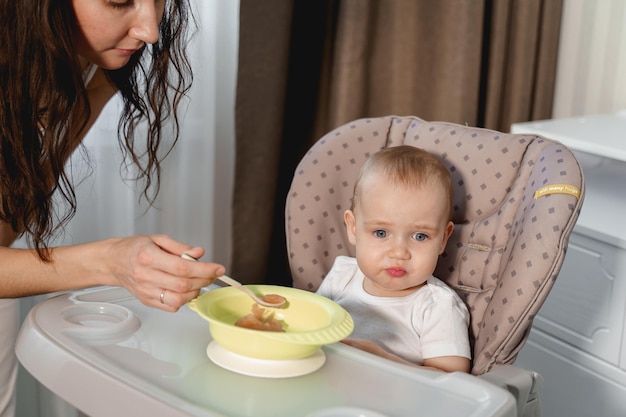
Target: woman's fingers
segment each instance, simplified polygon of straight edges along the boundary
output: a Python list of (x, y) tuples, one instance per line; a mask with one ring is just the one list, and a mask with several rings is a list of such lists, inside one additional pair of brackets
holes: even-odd
[(205, 253), (203, 248), (196, 248), (183, 244), (163, 235), (153, 235), (151, 236), (137, 236), (119, 240), (114, 254), (120, 259), (126, 259), (115, 274), (122, 285), (144, 304), (167, 311), (176, 311), (182, 306), (197, 296), (202, 288), (208, 286), (219, 276), (224, 274), (225, 268), (219, 264), (208, 262), (191, 262), (180, 257), (182, 253), (186, 252), (193, 256), (201, 256)]
[(146, 282), (145, 286), (156, 285), (158, 290), (158, 298), (153, 297), (157, 294), (153, 292), (151, 298), (153, 306), (170, 311), (175, 311), (185, 304), (199, 295), (201, 289), (211, 284), (220, 275), (224, 274), (224, 267), (218, 264), (205, 262), (191, 262), (178, 256), (168, 255), (169, 260), (163, 264), (167, 266), (160, 270), (152, 270), (150, 276), (145, 276), (150, 280)]
[(152, 235), (150, 236), (154, 243), (165, 251), (170, 253), (174, 255), (180, 256), (184, 253), (186, 253), (197, 259), (201, 258), (204, 254), (204, 249), (200, 247), (192, 247), (186, 244), (177, 241), (173, 239), (166, 235)]
[(158, 296), (158, 301), (153, 301), (154, 307), (167, 311), (173, 312), (177, 311), (184, 305), (198, 296), (200, 292), (199, 290), (185, 293), (179, 293), (167, 290), (168, 289), (160, 289)]

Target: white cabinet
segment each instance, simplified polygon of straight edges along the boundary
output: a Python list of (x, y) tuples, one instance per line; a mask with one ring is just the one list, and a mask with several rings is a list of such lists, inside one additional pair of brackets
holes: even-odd
[(516, 365), (538, 371), (545, 378), (541, 394), (541, 406), (545, 417), (626, 416), (626, 114), (592, 116), (516, 124), (512, 126), (512, 133), (534, 133), (560, 141), (574, 151), (582, 165), (586, 183), (586, 196), (578, 222), (573, 231), (563, 267), (550, 294), (535, 320), (529, 339), (517, 359)]

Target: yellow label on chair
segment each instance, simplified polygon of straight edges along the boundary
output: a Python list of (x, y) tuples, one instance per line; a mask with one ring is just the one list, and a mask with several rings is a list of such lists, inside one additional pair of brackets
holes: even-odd
[(580, 194), (580, 189), (576, 186), (565, 184), (552, 184), (543, 187), (537, 190), (534, 195), (534, 200), (545, 195), (554, 194), (567, 194), (579, 198)]

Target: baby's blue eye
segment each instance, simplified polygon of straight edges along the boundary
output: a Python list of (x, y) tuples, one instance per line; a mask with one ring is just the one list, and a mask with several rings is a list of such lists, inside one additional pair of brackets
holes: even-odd
[(387, 236), (387, 232), (384, 230), (375, 230), (374, 233), (375, 237), (380, 238), (385, 238)]
[(418, 233), (413, 234), (412, 238), (418, 241), (423, 241), (427, 239), (428, 237), (426, 234), (418, 232)]

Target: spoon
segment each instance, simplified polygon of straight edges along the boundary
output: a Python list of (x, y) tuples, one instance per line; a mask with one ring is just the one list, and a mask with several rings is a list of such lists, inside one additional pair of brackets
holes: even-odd
[[(285, 298), (279, 295), (275, 294), (270, 294), (264, 295), (262, 299), (256, 295), (242, 284), (236, 280), (226, 275), (223, 275), (216, 278), (221, 281), (242, 291), (252, 298), (257, 304), (267, 307), (276, 308), (282, 308), (286, 302)], [(184, 259), (193, 261), (197, 261), (197, 259), (185, 253), (180, 256)]]

